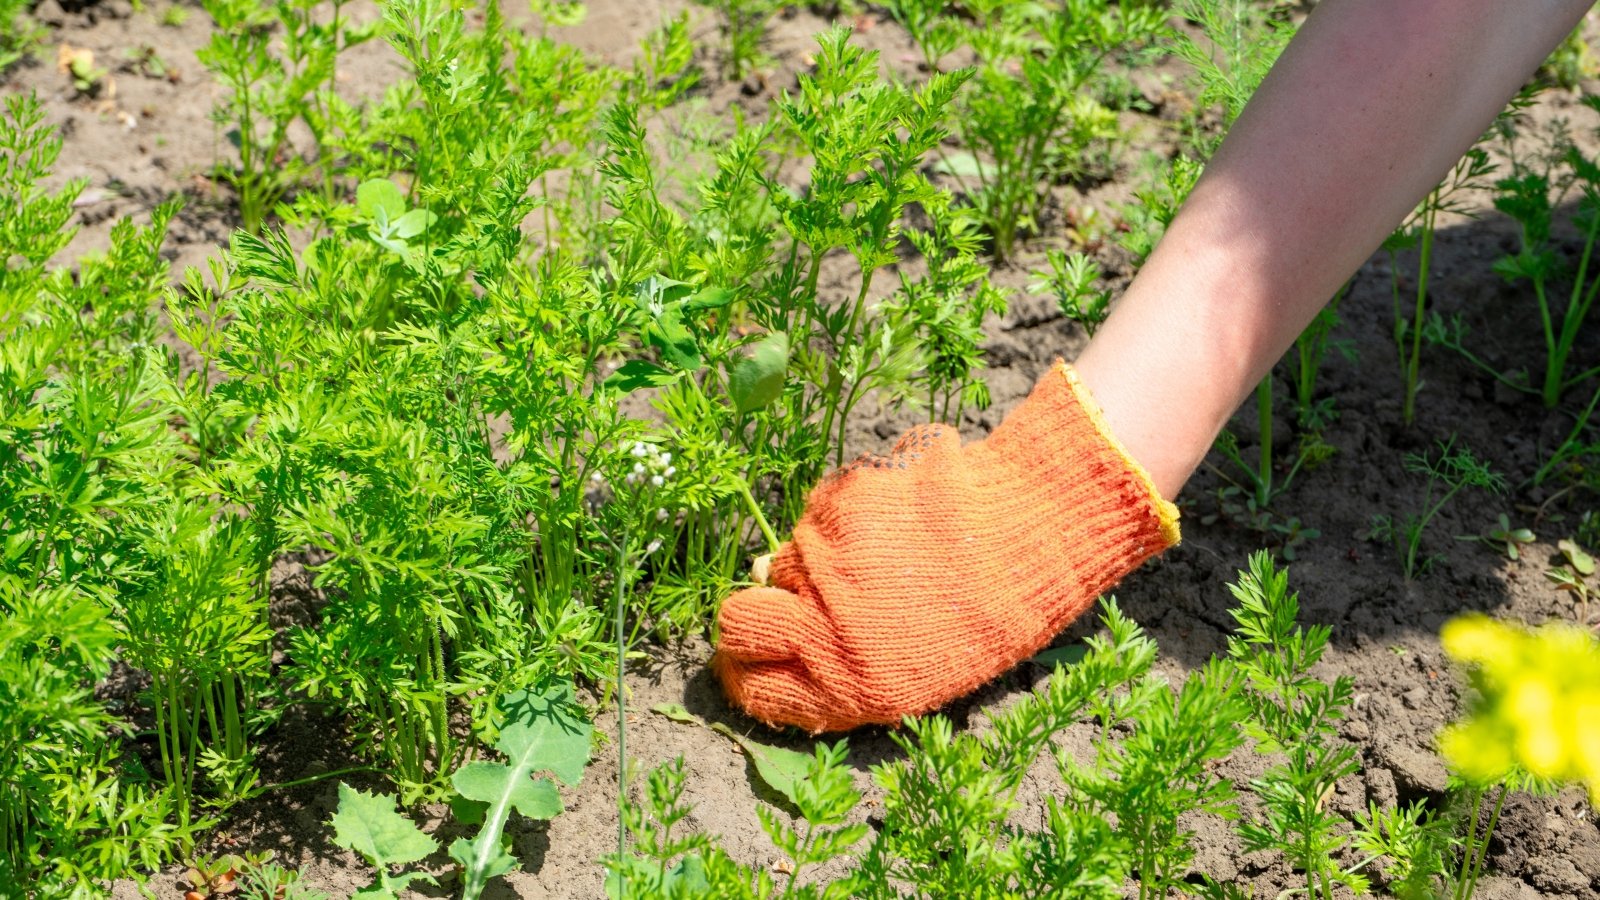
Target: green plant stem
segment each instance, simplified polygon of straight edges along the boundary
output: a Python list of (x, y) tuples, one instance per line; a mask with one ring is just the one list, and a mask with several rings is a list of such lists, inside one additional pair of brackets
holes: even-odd
[[(835, 465), (842, 465), (845, 453), (844, 436), (849, 413), (854, 404), (858, 388), (864, 378), (858, 378), (852, 382), (849, 391), (841, 402), (840, 391), (843, 387), (843, 373), (835, 359), (829, 366), (830, 371), (827, 388), (827, 405), (822, 431), (824, 435), (833, 435), (837, 421), (838, 438), (836, 442)], [(875, 270), (868, 270), (862, 274), (862, 281), (853, 305), (851, 317), (842, 338), (835, 336), (834, 345), (845, 345), (855, 342), (866, 300)]]
[[(1475, 890), (1487, 857), (1489, 841), (1498, 822), (1504, 803), (1509, 791), (1507, 786), (1502, 784), (1490, 816), (1484, 828), (1480, 841), (1469, 840), (1467, 847), (1468, 857), (1464, 862), (1464, 879), (1458, 881), (1458, 900), (1467, 900), (1475, 895)], [(1474, 828), (1480, 815), (1476, 804), (1481, 803), (1482, 791), (1475, 793)]]
[(1413, 424), (1415, 412), (1415, 399), (1418, 387), (1423, 319), (1425, 312), (1433, 244), (1435, 232), (1435, 206), (1438, 196), (1437, 188), (1427, 201), (1428, 205), (1423, 219), (1416, 295), (1414, 312), (1411, 322), (1411, 346), (1409, 354), (1403, 361), (1405, 366), (1405, 394), (1403, 408), (1403, 420), (1406, 425)]
[(381, 774), (386, 771), (381, 768), (369, 766), (355, 766), (304, 777), (288, 781), (259, 786), (241, 795), (241, 800), (248, 800), (257, 798), (273, 791), (284, 790), (316, 782), (330, 778), (340, 777), (351, 774), (364, 773)]
[(1584, 412), (1579, 416), (1566, 438), (1547, 462), (1542, 465), (1532, 478), (1531, 483), (1536, 486), (1541, 485), (1557, 465), (1565, 460), (1569, 454), (1569, 448), (1574, 447), (1582, 432), (1586, 427), (1596, 407), (1600, 402), (1600, 388), (1597, 388)]
[(1561, 395), (1566, 388), (1581, 382), (1594, 373), (1592, 370), (1569, 381), (1564, 379), (1564, 371), (1573, 345), (1581, 325), (1600, 290), (1600, 278), (1584, 290), (1595, 241), (1600, 234), (1600, 215), (1595, 215), (1590, 223), (1569, 303), (1563, 319), (1561, 332), (1557, 343), (1552, 347), (1547, 367), (1543, 396), (1546, 408), (1554, 408), (1558, 403)]
[(1455, 351), (1468, 361), (1499, 382), (1509, 388), (1525, 394), (1534, 395), (1541, 394), (1538, 389), (1512, 379), (1493, 366), (1479, 357), (1457, 341), (1447, 336), (1440, 344)]
[(1269, 371), (1257, 386), (1256, 392), (1259, 436), (1258, 465), (1256, 484), (1256, 496), (1258, 507), (1264, 508), (1270, 503), (1272, 496), (1272, 446), (1273, 424), (1272, 418), (1273, 396), (1272, 375)]
[[(1472, 896), (1472, 889), (1477, 880), (1476, 867), (1480, 861), (1479, 844), (1479, 825), (1482, 817), (1481, 808), (1485, 790), (1477, 787), (1471, 789), (1470, 800), (1471, 814), (1462, 857), (1452, 893), (1453, 900), (1466, 900)], [(1486, 829), (1483, 834), (1482, 841), (1485, 851), (1492, 829)], [(1499, 802), (1490, 818), (1491, 824), (1498, 816)], [(1506, 789), (1502, 786), (1499, 801), (1503, 802)]]
[[(626, 669), (626, 646), (624, 637), (625, 619), (624, 603), (630, 535), (624, 530), (618, 557), (614, 596), (614, 618), (616, 661), (618, 781), (617, 806), (619, 816), (617, 854), (618, 860), (625, 859), (627, 850), (626, 797), (627, 782), (625, 673)], [(618, 870), (619, 899), (627, 896), (625, 872)]]
[[(175, 785), (179, 784), (176, 774), (176, 749), (173, 744), (176, 739), (175, 729), (170, 740), (167, 706), (158, 696), (154, 703), (156, 718), (156, 730), (164, 777), (168, 784)], [(187, 811), (184, 805), (184, 796), (180, 793), (178, 797), (180, 821), (187, 817)]]
[(1435, 503), (1425, 501), (1422, 514), (1418, 521), (1415, 529), (1408, 536), (1408, 549), (1405, 568), (1407, 579), (1414, 577), (1417, 553), (1420, 548), (1421, 536), (1427, 525), (1446, 504), (1464, 487), (1466, 483), (1456, 483)]
[(781, 545), (755, 498), (747, 481), (739, 477), (736, 481), (736, 488), (744, 499), (748, 508), (759, 527), (767, 543), (769, 552), (776, 553), (780, 549)]

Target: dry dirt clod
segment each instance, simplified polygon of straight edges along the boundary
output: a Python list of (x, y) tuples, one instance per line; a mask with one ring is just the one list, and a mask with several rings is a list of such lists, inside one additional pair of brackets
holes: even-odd
[(1447, 786), (1448, 774), (1442, 761), (1437, 755), (1419, 750), (1381, 733), (1377, 736), (1375, 754), (1379, 760), (1391, 770), (1397, 787), (1407, 795), (1425, 794), (1442, 796)]
[(1501, 876), (1489, 876), (1480, 881), (1475, 895), (1483, 900), (1535, 900), (1540, 896), (1532, 887), (1519, 879)]
[(1542, 891), (1581, 894), (1589, 891), (1591, 881), (1581, 873), (1570, 859), (1562, 856), (1545, 855), (1531, 859), (1532, 881), (1534, 886)]

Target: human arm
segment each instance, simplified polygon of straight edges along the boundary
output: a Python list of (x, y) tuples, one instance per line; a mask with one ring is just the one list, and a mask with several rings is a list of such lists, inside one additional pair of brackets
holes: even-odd
[(1306, 21), (1233, 127), (1166, 234), (1074, 366), (1100, 404), (1112, 432), (1148, 471), (1162, 495), (1171, 499), (1194, 471), (1229, 418), (1332, 295), (1483, 132), (1507, 101), (1591, 6), (1588, 0), (1323, 0)]
[(1143, 560), (1177, 542), (1176, 511), (1164, 499), (1179, 491), (1237, 406), (1335, 291), (1483, 130), (1515, 89), (1583, 13), (1587, 0), (1323, 0), (1250, 103), (1159, 246), (1076, 364), (1052, 368), (989, 437), (963, 446), (949, 427), (913, 431), (891, 452), (831, 476), (812, 493), (790, 543), (774, 557), (766, 586), (736, 592), (719, 610), (720, 641), (714, 665), (732, 701), (766, 722), (832, 732), (933, 710), (1030, 656)]

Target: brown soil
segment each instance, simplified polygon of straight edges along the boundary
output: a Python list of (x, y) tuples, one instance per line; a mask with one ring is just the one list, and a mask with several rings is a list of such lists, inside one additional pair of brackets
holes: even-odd
[[(1515, 484), (1525, 481), (1570, 424), (1574, 404), (1549, 414), (1523, 398), (1506, 396), (1469, 365), (1440, 351), (1427, 356), (1418, 422), (1401, 426), (1386, 258), (1379, 256), (1361, 268), (1335, 338), (1350, 342), (1353, 358), (1330, 354), (1319, 392), (1335, 398), (1341, 416), (1326, 435), (1338, 452), (1328, 463), (1301, 475), (1278, 504), (1322, 533), (1300, 549), (1291, 573), (1307, 621), (1331, 624), (1334, 642), (1321, 673), (1354, 676), (1358, 701), (1342, 734), (1360, 746), (1364, 773), (1343, 781), (1332, 801), (1341, 812), (1443, 794), (1446, 772), (1431, 750), (1434, 734), (1457, 710), (1460, 682), (1440, 652), (1436, 632), (1447, 618), (1469, 609), (1532, 623), (1575, 614), (1541, 576), (1582, 507), (1556, 503), (1565, 525), (1529, 511), (1550, 497), (1519, 488), (1502, 497), (1464, 493), (1428, 532), (1425, 550), (1440, 557), (1429, 576), (1407, 584), (1391, 549), (1365, 539), (1372, 515), (1414, 506), (1423, 485), (1402, 470), (1402, 457), (1454, 434)], [(223, 145), (209, 117), (216, 91), (193, 53), (206, 39), (209, 20), (198, 8), (177, 28), (158, 24), (168, 0), (136, 11), (129, 0), (43, 0), (34, 14), (52, 29), (36, 60), (12, 70), (3, 89), (37, 91), (67, 139), (58, 177), (87, 179), (72, 253), (101, 248), (115, 218), (144, 218), (156, 203), (177, 192), (191, 201), (167, 241), (176, 265), (200, 265), (236, 224), (225, 193), (204, 174)], [(758, 824), (752, 772), (733, 744), (719, 735), (642, 712), (655, 703), (672, 702), (770, 742), (805, 749), (807, 740), (766, 731), (728, 708), (704, 666), (710, 649), (699, 639), (656, 649), (631, 677), (627, 745), (638, 772), (680, 755), (688, 761), (692, 827), (719, 834), (734, 858), (764, 864), (777, 856)], [(1164, 672), (1176, 680), (1222, 649), (1229, 629), (1227, 584), (1261, 538), (1226, 521), (1200, 523), (1217, 508), (1218, 474), (1203, 470), (1185, 493), (1185, 543), (1130, 578), (1117, 592), (1124, 609), (1158, 640)], [(1074, 356), (1085, 337), (1044, 302), (1022, 292), (1045, 247), (1061, 243), (1070, 212), (1091, 203), (1114, 220), (1139, 153), (1169, 147), (1172, 74), (1161, 69), (1136, 75), (1154, 113), (1124, 116), (1135, 143), (1118, 178), (1087, 191), (1059, 186), (1045, 236), (995, 279), (1017, 291), (1011, 315), (991, 324), (988, 356), (992, 409), (968, 414), (965, 431), (979, 437), (1015, 404), (1054, 356)], [(1600, 897), (1600, 828), (1582, 795), (1570, 790), (1551, 800), (1513, 799), (1492, 845), (1485, 897)], [(514, 846), (525, 868), (493, 886), (492, 897), (602, 897), (599, 857), (616, 846), (614, 710), (604, 710), (596, 727), (607, 736), (580, 787), (567, 793), (567, 811), (550, 823), (516, 829)], [(1508, 223), (1492, 214), (1454, 223), (1439, 238), (1434, 299), (1437, 311), (1465, 316), (1478, 342), (1498, 362), (1541, 355), (1530, 298), (1492, 274), (1490, 264), (1516, 238)], [(330, 780), (274, 793), (231, 812), (206, 843), (211, 851), (272, 849), (321, 890), (340, 897), (369, 883), (369, 870), (328, 840), (337, 784)], [(707, 58), (705, 101), (715, 115), (736, 104), (759, 115), (773, 93), (792, 85), (826, 19), (803, 11), (774, 21), (767, 49), (777, 62), (767, 77), (727, 84)], [(341, 723), (297, 712), (266, 740), (265, 780), (288, 781), (351, 765)], [(605, 59), (625, 59), (660, 17), (687, 7), (682, 0), (593, 0), (588, 21), (559, 35)], [(1198, 820), (1199, 867), (1221, 880), (1239, 880), (1268, 897), (1295, 883), (1280, 860), (1241, 853), (1228, 827)], [(984, 708), (1007, 705), (1041, 681), (1044, 670), (1026, 664), (946, 711), (960, 727), (983, 728)], [(116, 85), (96, 98), (81, 98), (54, 65), (55, 43), (92, 49)], [(860, 43), (881, 51), (890, 70), (914, 71), (913, 51), (903, 32), (879, 11), (855, 19)], [(1541, 538), (1517, 563), (1453, 536), (1481, 532), (1503, 511)], [(354, 94), (376, 91), (400, 69), (392, 52), (374, 42), (341, 64), (343, 85)], [(885, 730), (869, 728), (849, 738), (860, 789), (874, 796), (867, 766), (898, 756)], [(1569, 118), (1591, 152), (1596, 116), (1566, 94), (1546, 97), (1535, 119)], [(912, 414), (864, 415), (851, 450), (882, 450)], [(284, 563), (276, 574), (281, 612), (291, 616), (310, 599), (303, 566)], [(1036, 822), (1054, 776), (1042, 766), (1019, 816)], [(168, 66), (160, 78), (124, 62), (124, 52), (151, 47)], [(1242, 753), (1223, 772), (1244, 780), (1261, 770), (1260, 758)], [(702, 47), (717, 42), (712, 18), (697, 7), (693, 21)], [(1577, 353), (1584, 365), (1600, 359), (1600, 330), (1590, 329)], [(180, 897), (176, 869), (152, 880), (157, 897)], [(1127, 260), (1103, 248), (1107, 270), (1126, 278)], [(432, 861), (449, 890), (448, 861), (442, 853)], [(1085, 622), (1061, 637), (1068, 643), (1090, 632)], [(1253, 427), (1241, 416), (1240, 440), (1252, 443)], [(349, 780), (371, 790), (382, 781), (358, 775)], [(115, 896), (134, 898), (134, 885), (120, 883)]]

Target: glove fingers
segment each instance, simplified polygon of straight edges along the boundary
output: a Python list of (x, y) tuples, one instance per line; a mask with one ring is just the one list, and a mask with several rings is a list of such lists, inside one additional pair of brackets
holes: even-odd
[(814, 734), (837, 727), (837, 716), (830, 711), (827, 692), (813, 679), (799, 660), (747, 662), (719, 649), (711, 664), (730, 701), (753, 717), (774, 726), (793, 725)]
[(793, 595), (801, 594), (803, 585), (808, 581), (807, 571), (799, 549), (793, 540), (782, 545), (777, 553), (771, 556), (766, 571), (766, 585), (777, 588)]
[(717, 653), (749, 663), (794, 660), (797, 656), (794, 640), (801, 623), (796, 595), (777, 587), (756, 587), (735, 592), (724, 601), (718, 614), (720, 639)]

